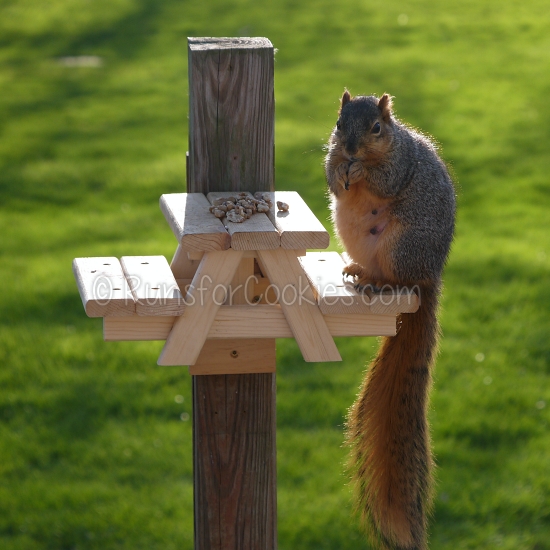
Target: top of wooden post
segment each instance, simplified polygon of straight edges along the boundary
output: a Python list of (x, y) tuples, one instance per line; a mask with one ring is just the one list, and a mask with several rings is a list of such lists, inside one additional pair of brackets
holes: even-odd
[(187, 191), (206, 193), (214, 191), (274, 191), (274, 47), (267, 38), (190, 38), (188, 44), (189, 65), (189, 151)]
[(189, 49), (194, 51), (203, 50), (237, 49), (264, 48), (269, 48), (273, 50), (273, 45), (269, 39), (260, 37), (242, 37), (238, 38), (210, 37), (203, 37), (191, 38), (191, 36), (188, 40)]

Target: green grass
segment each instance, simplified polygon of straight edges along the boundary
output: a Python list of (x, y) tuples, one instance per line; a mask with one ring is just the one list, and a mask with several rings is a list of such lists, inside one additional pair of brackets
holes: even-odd
[[(155, 366), (161, 343), (103, 343), (100, 321), (85, 318), (72, 274), (71, 259), (80, 256), (174, 253), (175, 241), (157, 205), (160, 194), (183, 191), (187, 142), (187, 36), (267, 36), (276, 48), (276, 188), (298, 190), (328, 227), (322, 156), (344, 86), (355, 94), (390, 92), (399, 117), (435, 136), (458, 179), (459, 212), (456, 238), (445, 276), (445, 293), (441, 318), (444, 334), (432, 398), (431, 421), (438, 468), (437, 496), (431, 531), (431, 549), (550, 550), (550, 340), (550, 238), (549, 234), (550, 44), (548, 2), (461, 0), (447, 4), (424, 0), (401, 2), (253, 1), (56, 0), (6, 0), (0, 8), (0, 312), (0, 543), (2, 549), (189, 549), (193, 548), (191, 422), (190, 386), (187, 370)], [(294, 341), (278, 342), (278, 463), (279, 545), (281, 549), (367, 549), (351, 511), (349, 488), (343, 474), (342, 423), (376, 339), (338, 339), (342, 364), (305, 364)], [(60, 56), (99, 55), (101, 67), (66, 67), (58, 61)]]

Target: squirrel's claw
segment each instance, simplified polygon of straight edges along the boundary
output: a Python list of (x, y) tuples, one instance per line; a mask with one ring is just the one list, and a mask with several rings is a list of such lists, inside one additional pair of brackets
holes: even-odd
[[(356, 276), (349, 273), (347, 271), (343, 270), (342, 272), (342, 276), (344, 283), (349, 284), (347, 283), (352, 283), (355, 279)], [(351, 280), (351, 281), (348, 279), (349, 277)]]
[(346, 191), (349, 191), (349, 186), (350, 184), (348, 180), (347, 183), (346, 181), (344, 187)]

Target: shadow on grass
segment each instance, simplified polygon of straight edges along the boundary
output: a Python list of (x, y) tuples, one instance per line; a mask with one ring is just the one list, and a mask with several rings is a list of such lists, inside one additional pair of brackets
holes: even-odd
[[(19, 34), (10, 38), (18, 44), (20, 55), (30, 52), (40, 52), (39, 58), (33, 57), (25, 62), (15, 52), (8, 61), (19, 79), (27, 84), (25, 94), (8, 93), (7, 120), (20, 120), (11, 143), (6, 145), (0, 153), (0, 203), (5, 206), (19, 202), (64, 205), (76, 204), (91, 194), (101, 192), (105, 189), (109, 166), (104, 166), (117, 152), (116, 144), (139, 142), (141, 148), (149, 139), (154, 118), (148, 115), (149, 109), (128, 110), (128, 100), (132, 92), (124, 83), (119, 87), (107, 84), (107, 78), (124, 63), (143, 55), (158, 30), (158, 18), (168, 4), (147, 0), (134, 2), (134, 11), (117, 19), (100, 23), (98, 27), (78, 35), (64, 34), (53, 28), (42, 34), (26, 36)], [(55, 57), (89, 55), (95, 52), (106, 52), (107, 66), (95, 69), (69, 69), (53, 64)], [(84, 120), (78, 123), (75, 114), (85, 112)], [(42, 66), (44, 58), (52, 58), (51, 66)], [(103, 113), (101, 106), (109, 102), (109, 108)], [(69, 159), (63, 156), (66, 151), (70, 152)], [(152, 146), (153, 154), (159, 152)], [(125, 138), (116, 138), (123, 133)]]
[(104, 28), (90, 30), (90, 32), (82, 34), (67, 43), (64, 51), (59, 54), (72, 55), (84, 53), (106, 46), (115, 53), (117, 58), (122, 60), (136, 58), (148, 45), (149, 41), (158, 31), (157, 19), (161, 12), (171, 1), (161, 3), (155, 0), (139, 0), (133, 3), (136, 7), (134, 11), (126, 16), (116, 21), (111, 25)]

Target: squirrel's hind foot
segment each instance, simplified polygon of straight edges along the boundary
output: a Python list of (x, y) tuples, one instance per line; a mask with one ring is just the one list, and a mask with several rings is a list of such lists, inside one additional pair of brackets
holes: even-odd
[(351, 278), (351, 282), (357, 292), (362, 293), (372, 292), (373, 293), (380, 293), (383, 285), (377, 281), (373, 282), (371, 277), (368, 276), (360, 265), (352, 262), (343, 268), (342, 275), (347, 283), (347, 277)]

